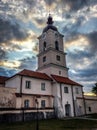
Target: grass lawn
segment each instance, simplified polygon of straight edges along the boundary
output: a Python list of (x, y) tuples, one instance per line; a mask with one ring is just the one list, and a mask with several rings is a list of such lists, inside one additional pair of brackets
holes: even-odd
[(91, 114), (86, 117), (90, 118), (97, 119), (97, 114), (95, 113), (96, 114)]
[[(91, 128), (97, 128), (97, 121), (95, 120), (79, 119), (66, 119), (68, 120), (64, 119), (66, 120), (51, 119), (49, 120), (43, 120), (39, 121), (39, 130), (72, 130), (70, 129), (75, 130), (91, 130)], [(30, 121), (32, 122), (20, 122), (12, 123), (0, 124), (0, 130), (36, 130), (36, 122), (34, 121)]]

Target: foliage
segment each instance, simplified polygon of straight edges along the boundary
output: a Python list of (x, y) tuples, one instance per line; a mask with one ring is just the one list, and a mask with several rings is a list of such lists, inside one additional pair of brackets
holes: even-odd
[(92, 91), (97, 97), (97, 84), (96, 82), (94, 87), (93, 85)]

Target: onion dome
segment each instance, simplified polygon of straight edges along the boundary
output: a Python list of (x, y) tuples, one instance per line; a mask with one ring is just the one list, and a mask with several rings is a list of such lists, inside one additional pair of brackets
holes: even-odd
[(49, 31), (47, 30), (51, 29), (55, 31), (58, 31), (56, 27), (54, 26), (53, 25), (53, 20), (51, 16), (49, 15), (47, 23), (47, 26), (43, 29), (43, 33)]

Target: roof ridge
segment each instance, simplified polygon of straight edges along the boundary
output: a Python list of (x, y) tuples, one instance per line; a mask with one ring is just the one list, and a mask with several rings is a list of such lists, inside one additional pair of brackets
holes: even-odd
[(47, 80), (52, 80), (52, 78), (50, 76), (45, 73), (43, 73), (31, 70), (25, 69), (22, 70), (14, 75), (9, 78), (11, 78), (17, 76), (17, 75), (30, 77), (35, 78)]
[(62, 83), (74, 85), (82, 86), (82, 85), (78, 83), (75, 81), (74, 81), (68, 77), (58, 76), (60, 75), (52, 75), (54, 74), (51, 75), (54, 79), (55, 80), (60, 83)]
[(58, 75), (51, 74), (51, 76), (56, 76), (66, 78), (70, 79), (67, 77), (66, 77)]

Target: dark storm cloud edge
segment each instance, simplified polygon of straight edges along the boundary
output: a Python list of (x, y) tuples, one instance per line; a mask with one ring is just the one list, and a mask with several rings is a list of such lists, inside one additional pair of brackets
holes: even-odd
[[(96, 0), (90, 1), (92, 0), (61, 0), (61, 3), (65, 3), (63, 4), (64, 6), (63, 10), (64, 10), (66, 5), (68, 5), (70, 7), (68, 11), (75, 11), (80, 9), (84, 7), (85, 6), (89, 6), (90, 4), (95, 5), (93, 4), (97, 3), (97, 2)], [(82, 56), (89, 58), (87, 57), (92, 57), (90, 58), (94, 57), (95, 54), (92, 53), (93, 49), (94, 49), (96, 53), (96, 46), (95, 42), (96, 43), (95, 41), (97, 41), (96, 38), (97, 37), (93, 38), (94, 34), (96, 37), (96, 32), (97, 34), (96, 30), (95, 32), (93, 32), (89, 34), (83, 35), (86, 37), (87, 37), (88, 40), (90, 45), (89, 52), (84, 52), (84, 53), (80, 51), (79, 53), (79, 57), (83, 57), (80, 55), (84, 55)], [(80, 26), (81, 24), (81, 19), (80, 21), (78, 17), (78, 23), (77, 21), (76, 25), (71, 27), (72, 28), (72, 32), (69, 32), (67, 27), (67, 29), (69, 36), (72, 40), (72, 38), (77, 39), (77, 36), (81, 34), (77, 34), (76, 29), (77, 31), (77, 26)], [(25, 0), (23, 1), (27, 3), (25, 4), (29, 4), (27, 5), (32, 8), (33, 7), (32, 5), (36, 3), (32, 3), (36, 1), (31, 2), (33, 1), (31, 0)], [(84, 75), (84, 79), (86, 75), (87, 76), (86, 74), (85, 76), (85, 71), (89, 74), (91, 75), (92, 74), (91, 71), (89, 73), (88, 72), (88, 70), (85, 70), (86, 69), (82, 70), (81, 69), (81, 74)], [(45, 0), (45, 3), (51, 6), (55, 1), (49, 1)], [(13, 38), (19, 39), (17, 40), (22, 40), (23, 37), (21, 37), (16, 36)], [(37, 17), (36, 21), (39, 25), (39, 20), (41, 23), (41, 19), (37, 20), (39, 19)], [(10, 39), (5, 40), (7, 39), (6, 38), (4, 39), (6, 43), (6, 41), (11, 41), (9, 40), (12, 38), (10, 37), (9, 37)], [(5, 55), (3, 51), (1, 54), (2, 56)], [(79, 72), (79, 77), (81, 77), (80, 73)], [(60, 1), (56, 0), (57, 3)], [(78, 60), (78, 57), (75, 59)], [(84, 18), (85, 17), (81, 18), (84, 19)], [(23, 33), (22, 36), (24, 36)], [(3, 40), (2, 37), (1, 40)], [(6, 32), (5, 34), (7, 34)], [(77, 69), (76, 71), (78, 71)], [(14, 34), (13, 35), (14, 37)], [(84, 74), (83, 72), (84, 71)]]
[(22, 41), (29, 37), (30, 34), (28, 34), (27, 30), (26, 30), (22, 28), (21, 27), (16, 20), (14, 23), (11, 21), (6, 19), (6, 20), (2, 18), (0, 18), (0, 59), (7, 59), (7, 51), (9, 50), (6, 50), (2, 47), (5, 46), (3, 47), (8, 47), (10, 52), (10, 49), (14, 51), (15, 50), (21, 50), (21, 49), (20, 45), (14, 43), (14, 41), (17, 41), (21, 43)]
[(13, 39), (22, 41), (23, 40), (28, 37), (28, 35), (25, 30), (22, 29), (18, 23), (12, 24), (11, 23), (11, 22), (6, 20), (6, 21), (0, 18), (0, 43), (5, 42), (3, 43), (8, 43), (9, 42)]
[[(21, 63), (19, 67), (17, 68), (18, 67), (11, 68), (7, 68), (6, 66), (6, 68), (1, 66), (0, 69), (0, 75), (9, 77), (13, 75), (19, 71), (26, 68), (31, 70), (35, 70), (37, 65), (36, 61), (36, 57), (32, 56), (31, 58), (28, 57), (24, 59), (18, 61)], [(7, 61), (7, 60), (6, 59), (6, 61)], [(31, 67), (31, 65), (32, 65), (32, 66)]]
[[(44, 0), (47, 5), (50, 6), (56, 2), (58, 4), (56, 5), (62, 4), (62, 6), (63, 10), (72, 11), (74, 11), (79, 10), (79, 9), (84, 7), (85, 6), (90, 6), (91, 4), (94, 5), (97, 1), (95, 0), (91, 1), (93, 0), (53, 0), (55, 1), (49, 0)], [(66, 8), (67, 5), (69, 8)]]
[[(70, 69), (70, 73), (71, 77), (80, 82), (81, 81), (88, 81), (89, 79), (89, 82), (96, 82), (97, 80), (97, 43), (96, 45), (97, 41), (97, 32), (93, 32), (91, 33), (86, 35), (82, 35), (82, 36), (86, 37), (89, 43), (88, 47), (87, 45), (85, 49), (86, 50), (75, 50), (75, 52), (71, 53), (73, 52), (69, 52), (67, 56), (68, 56), (68, 66), (71, 61), (72, 63), (73, 66), (70, 65), (70, 68), (75, 70), (76, 73), (73, 73), (73, 75)], [(82, 65), (84, 64), (85, 67), (84, 58), (87, 58), (89, 61), (89, 65), (85, 65), (88, 67), (81, 69), (79, 69), (79, 68), (75, 66), (75, 63)], [(78, 37), (78, 35), (75, 35), (77, 36), (73, 39), (76, 40)]]

